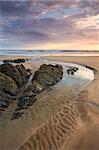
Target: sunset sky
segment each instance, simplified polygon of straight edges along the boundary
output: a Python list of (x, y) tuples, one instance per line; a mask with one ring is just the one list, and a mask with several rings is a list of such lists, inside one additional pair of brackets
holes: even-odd
[(20, 0), (15, 1), (15, 0), (8, 1), (4, 0), (0, 0), (0, 48), (1, 50), (6, 49), (17, 49), (46, 50), (52, 49), (59, 50), (57, 49), (74, 50), (99, 50), (99, 0), (44, 0), (31, 0), (33, 1), (25, 0)]

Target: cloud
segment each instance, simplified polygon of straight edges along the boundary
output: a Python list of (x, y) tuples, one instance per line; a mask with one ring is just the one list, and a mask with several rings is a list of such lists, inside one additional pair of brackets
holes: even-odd
[(92, 41), (92, 38), (94, 42), (94, 40), (98, 40), (99, 18), (99, 1), (95, 0), (62, 0), (64, 1), (58, 0), (45, 0), (33, 0), (29, 1), (25, 0), (19, 1), (15, 0), (11, 1), (2, 0), (4, 1), (0, 1), (0, 12), (1, 16), (0, 23), (0, 31), (1, 39), (0, 41), (4, 41), (4, 43), (11, 46), (12, 42), (11, 42), (13, 39), (13, 45), (17, 46), (17, 45), (21, 46), (25, 44), (29, 45), (30, 44), (31, 46), (31, 43), (41, 45), (39, 44), (43, 43), (47, 44), (49, 42), (58, 42), (62, 43), (64, 42), (68, 44), (68, 43), (79, 40), (86, 40), (88, 43), (88, 39)]
[(86, 18), (82, 18), (80, 19), (76, 22), (77, 28), (82, 29), (88, 28), (93, 29), (99, 29), (99, 15), (95, 15), (97, 16), (90, 16)]

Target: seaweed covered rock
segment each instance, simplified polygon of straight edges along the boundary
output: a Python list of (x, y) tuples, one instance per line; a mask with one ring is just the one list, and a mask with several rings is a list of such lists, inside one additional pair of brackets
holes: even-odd
[(39, 91), (46, 89), (50, 86), (54, 85), (62, 79), (63, 75), (63, 70), (62, 66), (58, 65), (48, 65), (45, 64), (41, 65), (41, 66), (38, 71), (35, 72), (34, 76), (32, 81), (34, 90)]
[(20, 73), (16, 67), (11, 64), (3, 64), (1, 65), (0, 66), (0, 72), (5, 74), (5, 75), (9, 76), (15, 81), (19, 88), (20, 87), (22, 86), (22, 78)]

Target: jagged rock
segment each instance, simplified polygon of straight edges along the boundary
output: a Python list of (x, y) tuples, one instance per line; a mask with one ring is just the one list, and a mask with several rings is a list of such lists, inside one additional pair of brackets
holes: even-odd
[(48, 88), (48, 87), (53, 85), (55, 84), (62, 79), (63, 73), (63, 68), (61, 66), (57, 65), (53, 66), (55, 65), (48, 65), (45, 64), (41, 65), (41, 66), (38, 71), (36, 71), (32, 80), (34, 90), (39, 91), (41, 91)]
[(4, 64), (0, 65), (0, 72), (5, 74), (5, 75), (9, 76), (17, 83), (18, 87), (21, 87), (22, 85), (22, 78), (20, 73), (16, 67), (11, 64)]
[(16, 67), (20, 73), (22, 78), (23, 84), (27, 82), (29, 78), (30, 74), (25, 68), (22, 64), (21, 65), (17, 65)]
[[(5, 96), (7, 96), (6, 93), (8, 94), (8, 97), (10, 93), (12, 95), (16, 94), (16, 93), (18, 89), (17, 85), (13, 79), (11, 77), (4, 74), (0, 72), (0, 93), (1, 93), (4, 94), (1, 92), (5, 92)], [(2, 94), (0, 94), (0, 95), (1, 95)]]

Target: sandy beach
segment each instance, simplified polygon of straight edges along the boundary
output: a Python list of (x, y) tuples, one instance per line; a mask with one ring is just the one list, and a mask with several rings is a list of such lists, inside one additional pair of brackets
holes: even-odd
[[(4, 150), (12, 150), (19, 147), (24, 141), (28, 140), (28, 138), (34, 134), (36, 130), (52, 117), (58, 112), (63, 109), (63, 105), (66, 105), (66, 101), (68, 100), (73, 101), (77, 99), (77, 93), (71, 89), (66, 86), (64, 89), (62, 86), (56, 85), (55, 85), (51, 91), (46, 92), (46, 91), (38, 95), (38, 101), (32, 106), (30, 110), (26, 112), (25, 116), (19, 120), (12, 121), (14, 122), (9, 121), (11, 111), (13, 111), (14, 107), (14, 103), (9, 107), (6, 114), (5, 113), (5, 118), (3, 118), (2, 123), (0, 130), (0, 141), (1, 149)], [(43, 60), (44, 59), (63, 62), (71, 62), (84, 65), (87, 65), (96, 69), (97, 71), (95, 75), (95, 79), (86, 87), (82, 90), (87, 91), (86, 111), (87, 109), (88, 114), (87, 118), (84, 121), (80, 119), (78, 119), (78, 123), (79, 127), (77, 131), (73, 135), (70, 141), (68, 146), (64, 142), (63, 150), (72, 150), (76, 149), (81, 150), (87, 150), (91, 149), (94, 150), (98, 150), (99, 146), (99, 142), (98, 141), (99, 137), (99, 133), (98, 129), (99, 125), (99, 57), (64, 57), (54, 57), (50, 56), (48, 57), (43, 57)], [(22, 63), (27, 67), (25, 68), (30, 68), (34, 71), (38, 69), (38, 67), (43, 63), (31, 62), (25, 62), (27, 63)], [(9, 59), (5, 55), (4, 57), (0, 56), (0, 61), (4, 60), (5, 59)], [(13, 57), (10, 57), (9, 58), (13, 59)], [(18, 57), (14, 57), (15, 58), (20, 58)], [(32, 57), (27, 57), (30, 58)]]

